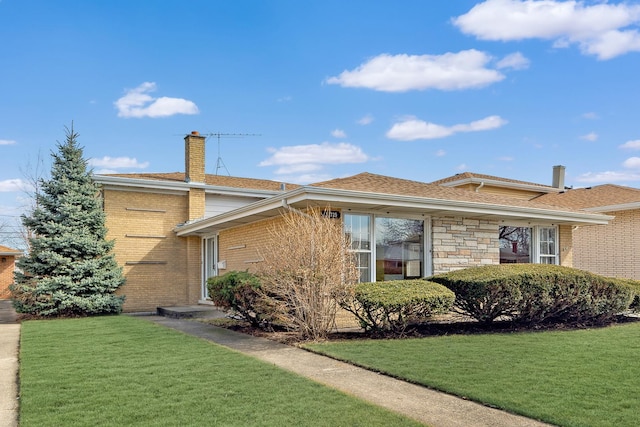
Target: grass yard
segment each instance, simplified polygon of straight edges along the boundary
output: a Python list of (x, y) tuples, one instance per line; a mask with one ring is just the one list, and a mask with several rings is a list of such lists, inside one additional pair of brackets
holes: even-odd
[(415, 426), (414, 422), (272, 366), (217, 345), (158, 326), (142, 319), (125, 316), (24, 322), (22, 326), (20, 355), (20, 427), (43, 426), (277, 426), (295, 425), (316, 426)]
[(371, 340), (334, 342), (306, 345), (310, 349), (421, 384), (561, 426), (640, 426), (640, 322), (602, 328), (585, 330), (502, 334), (458, 335), (398, 340)]

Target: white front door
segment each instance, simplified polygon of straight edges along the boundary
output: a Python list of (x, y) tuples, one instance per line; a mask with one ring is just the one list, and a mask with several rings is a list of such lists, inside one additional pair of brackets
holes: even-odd
[(217, 240), (215, 236), (203, 239), (203, 259), (204, 257), (203, 270), (202, 299), (204, 301), (208, 300), (209, 294), (208, 296), (207, 279), (210, 277), (217, 276), (218, 273), (217, 268)]

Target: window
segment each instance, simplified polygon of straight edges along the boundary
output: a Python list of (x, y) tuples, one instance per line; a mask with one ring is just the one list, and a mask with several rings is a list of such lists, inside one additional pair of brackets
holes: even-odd
[(344, 225), (345, 233), (351, 241), (351, 248), (356, 254), (356, 264), (360, 274), (360, 282), (367, 282), (371, 280), (371, 237), (371, 219), (369, 215), (362, 215), (346, 214), (344, 217)]
[(530, 246), (531, 238), (531, 228), (525, 227), (501, 226), (499, 230), (500, 248), (500, 263), (531, 263), (531, 256)]
[[(425, 270), (425, 243), (424, 220), (418, 220), (402, 218), (374, 217), (369, 215), (345, 214), (344, 219), (345, 234), (350, 238), (352, 251), (356, 254), (357, 267), (360, 273), (360, 281), (362, 282), (418, 278), (428, 274)], [(375, 259), (375, 265), (371, 261)]]
[(409, 219), (380, 217), (375, 219), (376, 267), (376, 281), (409, 279), (422, 277), (424, 260), (424, 221)]
[(540, 227), (539, 230), (539, 262), (546, 264), (557, 264), (557, 252), (556, 231), (556, 227)]
[(530, 227), (506, 226), (499, 227), (500, 249), (500, 263), (533, 263), (558, 264), (558, 252), (557, 229), (555, 226), (551, 227), (538, 226)]

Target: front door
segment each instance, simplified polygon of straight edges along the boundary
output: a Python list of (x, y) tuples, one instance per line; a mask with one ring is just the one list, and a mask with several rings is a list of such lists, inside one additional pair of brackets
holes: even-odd
[(203, 239), (203, 255), (204, 259), (203, 268), (204, 272), (203, 276), (202, 293), (202, 300), (207, 300), (209, 296), (208, 294), (207, 281), (209, 277), (217, 276), (217, 240), (215, 236)]

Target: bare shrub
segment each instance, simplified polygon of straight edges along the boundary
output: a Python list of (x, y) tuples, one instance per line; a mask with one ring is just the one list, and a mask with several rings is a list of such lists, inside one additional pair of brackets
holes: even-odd
[(263, 262), (259, 273), (262, 280), (261, 293), (278, 313), (274, 315), (296, 330), (303, 339), (323, 339), (335, 325), (335, 319), (338, 308), (337, 301), (347, 293), (349, 286), (357, 282), (358, 274), (353, 255), (350, 251), (350, 243), (344, 233), (341, 221), (323, 216), (321, 209), (310, 209), (304, 212), (292, 209), (284, 213), (281, 219), (269, 229), (271, 244), (261, 250)]

